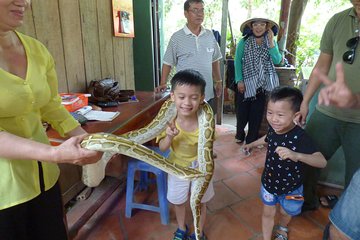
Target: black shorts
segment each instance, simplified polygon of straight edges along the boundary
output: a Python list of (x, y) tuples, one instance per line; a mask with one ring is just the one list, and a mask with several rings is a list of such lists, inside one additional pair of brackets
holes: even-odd
[(58, 182), (55, 186), (31, 200), (27, 202), (0, 211), (0, 239), (3, 240), (68, 240), (64, 219), (64, 215), (60, 189)]

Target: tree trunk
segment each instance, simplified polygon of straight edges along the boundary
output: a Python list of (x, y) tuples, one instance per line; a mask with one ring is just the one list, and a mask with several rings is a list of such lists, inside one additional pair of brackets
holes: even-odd
[(247, 19), (248, 19), (252, 16), (252, 12), (253, 0), (248, 0), (248, 4)]
[(286, 44), (288, 27), (289, 18), (289, 14), (290, 10), (291, 0), (282, 0), (281, 3), (281, 7), (279, 21), (279, 27), (280, 27), (277, 38), (279, 49), (282, 55), (284, 54), (285, 44)]
[(287, 39), (286, 48), (290, 54), (285, 57), (288, 59), (289, 63), (295, 66), (296, 60), (296, 52), (297, 48), (296, 43), (298, 39), (300, 34), (300, 30), (301, 20), (308, 1), (309, 0), (293, 0), (291, 5), (289, 21), (288, 28), (288, 35)]

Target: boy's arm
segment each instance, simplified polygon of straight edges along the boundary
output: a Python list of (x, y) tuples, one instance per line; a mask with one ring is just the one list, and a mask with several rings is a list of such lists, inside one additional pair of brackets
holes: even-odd
[(267, 135), (264, 135), (264, 136), (253, 142), (249, 144), (247, 144), (243, 146), (243, 150), (250, 151), (251, 149), (261, 145), (267, 144), (267, 142), (265, 142), (265, 139)]
[(299, 161), (311, 166), (319, 168), (323, 168), (326, 166), (327, 162), (325, 158), (320, 152), (316, 152), (312, 154), (307, 154), (295, 152), (285, 147), (277, 147), (275, 151), (282, 159), (290, 159), (295, 162)]
[(171, 138), (167, 135), (159, 141), (159, 147), (160, 151), (164, 152), (168, 150), (170, 148), (172, 140), (172, 138)]
[(307, 154), (297, 153), (299, 154), (298, 161), (300, 161), (311, 166), (319, 168), (324, 168), (327, 164), (327, 162), (324, 156), (319, 152), (316, 152), (312, 154)]

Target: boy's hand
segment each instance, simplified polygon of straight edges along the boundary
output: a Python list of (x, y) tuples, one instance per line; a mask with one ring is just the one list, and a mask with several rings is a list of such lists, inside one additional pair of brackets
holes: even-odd
[(247, 144), (243, 145), (242, 149), (248, 151), (249, 151), (253, 148), (251, 143), (249, 144)]
[(281, 158), (284, 160), (287, 159), (289, 159), (295, 162), (299, 162), (298, 161), (297, 153), (285, 147), (277, 147), (275, 151), (279, 156)]
[(241, 148), (243, 152), (246, 156), (249, 156), (252, 148), (253, 148), (253, 147), (251, 143), (249, 144), (242, 145), (244, 146)]
[(167, 123), (168, 126), (166, 130), (166, 133), (169, 138), (172, 139), (177, 135), (179, 134), (179, 130), (176, 127), (175, 123), (175, 119), (171, 120), (173, 121)]

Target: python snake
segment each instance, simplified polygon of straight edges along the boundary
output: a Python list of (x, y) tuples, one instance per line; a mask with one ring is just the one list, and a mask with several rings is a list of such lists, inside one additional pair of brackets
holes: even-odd
[(107, 163), (113, 155), (117, 153), (126, 155), (141, 160), (158, 168), (168, 173), (183, 179), (193, 180), (193, 188), (190, 199), (190, 204), (193, 216), (195, 233), (196, 239), (200, 239), (201, 234), (199, 230), (201, 210), (201, 200), (208, 187), (214, 171), (214, 164), (212, 154), (215, 129), (215, 123), (213, 113), (210, 105), (205, 102), (201, 106), (198, 112), (199, 138), (198, 143), (198, 169), (186, 168), (181, 167), (174, 164), (159, 154), (148, 148), (142, 145), (157, 136), (166, 129), (167, 123), (176, 117), (176, 110), (175, 105), (170, 99), (165, 101), (155, 118), (146, 127), (117, 136), (107, 133), (97, 133), (88, 135), (82, 142), (81, 146), (87, 149), (105, 152), (101, 160), (94, 164), (83, 166), (83, 182), (90, 187), (94, 187), (98, 185), (105, 176), (105, 168)]

